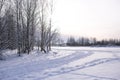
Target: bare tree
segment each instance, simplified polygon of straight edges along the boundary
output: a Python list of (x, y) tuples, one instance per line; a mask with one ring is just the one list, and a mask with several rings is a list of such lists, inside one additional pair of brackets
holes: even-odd
[(38, 16), (37, 12), (36, 8), (37, 10), (37, 0), (24, 0), (24, 8), (25, 16), (25, 20), (26, 24), (25, 22), (26, 28), (26, 33), (25, 46), (25, 53), (26, 51), (29, 55), (29, 52), (33, 49), (34, 45), (34, 41), (35, 37), (34, 38), (35, 32), (35, 28), (37, 25), (37, 14)]
[(51, 50), (51, 47), (52, 35), (53, 37), (52, 32), (52, 20), (53, 8), (53, 0), (50, 0), (49, 4), (50, 12), (49, 27), (49, 40), (47, 48), (48, 46), (48, 48), (46, 49)]
[(0, 59), (3, 59), (2, 52), (2, 51), (4, 48), (2, 44), (6, 41), (2, 40), (3, 38), (3, 34), (4, 36), (3, 32), (4, 34), (5, 24), (5, 17), (4, 19), (1, 15), (2, 11), (5, 1), (6, 0), (0, 0)]
[(3, 6), (4, 6), (5, 0), (0, 0), (0, 14), (1, 14)]
[(34, 36), (35, 32), (35, 28), (37, 25), (37, 9), (36, 11), (37, 7), (37, 0), (14, 0), (15, 7), (16, 7), (15, 9), (16, 19), (17, 35), (18, 54), (22, 53), (26, 53), (27, 51), (28, 55), (33, 48), (34, 46), (34, 41), (35, 37)]
[(52, 21), (53, 7), (53, 0), (40, 0), (40, 6), (41, 4), (40, 9), (40, 22), (41, 30), (40, 28), (41, 33), (41, 37), (40, 41), (41, 45), (40, 43), (41, 51), (47, 52), (45, 51), (50, 51), (51, 49), (52, 39), (54, 35), (54, 34), (56, 31), (57, 30), (52, 30), (52, 25), (53, 27)]
[[(40, 27), (40, 34), (38, 40), (40, 42), (38, 42), (42, 52), (43, 51), (45, 52), (51, 50), (51, 47), (52, 41), (55, 37), (57, 32), (56, 30), (52, 30), (52, 16), (51, 18), (53, 11), (53, 0), (9, 0), (0, 0), (0, 50), (5, 47), (6, 48), (11, 48), (11, 49), (17, 46), (17, 52), (20, 57), (21, 53), (27, 53), (29, 54), (31, 50), (33, 50), (35, 44), (35, 40), (36, 26), (41, 26)], [(9, 4), (9, 6), (4, 6), (5, 2), (6, 1), (7, 4)], [(39, 21), (39, 25), (38, 24)], [(12, 42), (13, 41), (15, 42)]]
[(47, 26), (46, 23), (47, 25), (46, 20), (46, 16), (47, 4), (47, 0), (39, 0), (40, 4), (40, 23), (41, 31), (40, 29), (41, 33), (41, 41), (40, 39), (41, 42), (40, 43), (41, 51), (44, 51), (46, 54), (45, 45), (45, 30)]
[(13, 21), (13, 17), (11, 11), (12, 13), (12, 10), (10, 4), (7, 3), (11, 3), (9, 1), (5, 0), (0, 0), (0, 58), (2, 58), (2, 50), (9, 48), (13, 48), (11, 47), (12, 43), (11, 40), (14, 39), (10, 37), (12, 37), (11, 33), (12, 35), (12, 32), (15, 32), (10, 30), (13, 30), (14, 25)]
[(21, 21), (22, 17), (21, 19), (22, 9), (22, 1), (24, 0), (14, 0), (15, 8), (16, 21), (17, 35), (17, 46), (19, 57), (21, 53), (21, 50), (22, 44), (21, 39), (21, 28), (22, 24), (21, 26)]
[[(5, 1), (6, 0), (0, 0), (0, 40), (3, 32), (3, 31), (5, 23), (5, 18), (4, 21), (1, 15), (2, 11)], [(0, 41), (0, 45), (2, 42), (3, 41)]]

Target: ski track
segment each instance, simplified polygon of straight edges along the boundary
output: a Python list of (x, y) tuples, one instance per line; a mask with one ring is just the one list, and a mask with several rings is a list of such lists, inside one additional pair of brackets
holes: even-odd
[[(103, 59), (99, 59), (86, 63), (82, 65), (78, 65), (74, 67), (63, 67), (59, 70), (58, 71), (46, 72), (43, 78), (42, 76), (40, 79), (43, 79), (44, 80), (44, 79), (49, 77), (58, 75), (68, 73), (82, 69), (88, 68), (91, 67), (105, 63), (117, 60), (120, 60), (120, 58), (105, 58)], [(85, 74), (87, 75), (83, 75), (86, 76), (98, 78), (95, 80), (103, 80), (101, 79), (108, 80), (118, 80), (116, 79), (104, 77), (99, 77), (91, 75), (92, 76)], [(84, 74), (79, 74), (82, 75)], [(39, 80), (39, 79), (38, 78), (38, 80)]]
[[(3, 77), (1, 78), (5, 78), (5, 80), (9, 80), (11, 76), (12, 77), (13, 77), (13, 73), (15, 77), (16, 76), (18, 75), (21, 76), (27, 75), (25, 74), (32, 72), (37, 72), (39, 70), (41, 72), (46, 69), (51, 68), (55, 68), (63, 65), (73, 61), (77, 60), (81, 58), (83, 58), (87, 56), (89, 56), (93, 53), (83, 53), (81, 54), (77, 52), (76, 54), (76, 52), (72, 54), (64, 57), (60, 58), (53, 60), (55, 59), (51, 60), (44, 60), (39, 62), (37, 61), (28, 62), (21, 64), (23, 63), (20, 63), (16, 65), (9, 66), (9, 64), (7, 67), (3, 66), (5, 67), (0, 67), (0, 78)], [(44, 67), (38, 67), (42, 65)], [(6, 76), (6, 73), (10, 73), (8, 74)], [(49, 63), (49, 67), (48, 65)], [(33, 67), (34, 66), (36, 67)], [(21, 69), (23, 70), (20, 70)], [(15, 72), (15, 75), (14, 73)]]
[(70, 74), (77, 75), (88, 77), (88, 79), (99, 80), (118, 80), (116, 79), (106, 77), (94, 76), (94, 75), (82, 74), (72, 73)]
[[(96, 80), (117, 80), (117, 79), (105, 77), (97, 76), (86, 74), (82, 74), (70, 73), (71, 72), (87, 68), (102, 64), (113, 61), (120, 61), (120, 58), (118, 56), (115, 58), (106, 58), (98, 59), (88, 62), (85, 63), (80, 65), (77, 65), (73, 67), (60, 67), (64, 65), (77, 60), (82, 59), (88, 56), (90, 56), (96, 52), (107, 52), (113, 54), (115, 56), (116, 56), (112, 51), (108, 51), (106, 50), (102, 51), (98, 50), (77, 50), (61, 49), (59, 50), (60, 49), (55, 49), (55, 51), (57, 50), (73, 51), (73, 53), (69, 55), (59, 58), (55, 59), (51, 59), (47, 58), (47, 55), (42, 55), (38, 54), (33, 56), (32, 58), (33, 58), (32, 60), (28, 58), (30, 56), (24, 57), (20, 57), (12, 59), (9, 59), (5, 61), (0, 61), (0, 80), (25, 80), (23, 79), (28, 80), (43, 80), (53, 76), (61, 75), (67, 73), (68, 73), (75, 75), (79, 75), (87, 77), (89, 77), (89, 79)], [(61, 69), (59, 69), (51, 71), (52, 70), (51, 69), (59, 67)], [(119, 51), (114, 51), (114, 53), (119, 53)], [(29, 75), (30, 74), (34, 73), (33, 74), (35, 75)], [(46, 58), (44, 59), (39, 59), (41, 58)], [(44, 71), (46, 70), (50, 70), (50, 71)], [(22, 62), (22, 60), (24, 61), (26, 62)], [(39, 75), (39, 77), (37, 76), (36, 75)], [(18, 63), (15, 62), (18, 61)], [(6, 65), (7, 63), (7, 67)], [(35, 58), (37, 59), (34, 59)]]

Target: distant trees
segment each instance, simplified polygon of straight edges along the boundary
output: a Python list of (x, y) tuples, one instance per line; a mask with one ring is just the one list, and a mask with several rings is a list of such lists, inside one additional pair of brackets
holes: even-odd
[(120, 39), (115, 39), (103, 40), (105, 39), (98, 41), (97, 42), (96, 38), (88, 38), (82, 37), (77, 39), (77, 41), (74, 37), (70, 37), (69, 39), (68, 37), (67, 44), (66, 42), (67, 46), (116, 46), (114, 45), (119, 46), (120, 46)]
[(74, 37), (70, 37), (69, 39), (68, 37), (67, 44), (67, 45), (72, 46), (77, 46), (77, 42), (76, 42)]
[(68, 38), (67, 43), (68, 46), (86, 46), (90, 45), (90, 40), (87, 38), (82, 37), (77, 40), (73, 37), (69, 37), (71, 38)]

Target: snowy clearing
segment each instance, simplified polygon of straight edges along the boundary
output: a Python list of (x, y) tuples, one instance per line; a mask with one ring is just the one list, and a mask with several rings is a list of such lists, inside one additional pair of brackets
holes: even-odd
[(120, 48), (118, 47), (52, 47), (53, 51), (48, 54), (43, 54), (36, 50), (32, 51), (30, 55), (24, 55), (21, 57), (17, 57), (15, 49), (14, 51), (7, 50), (4, 52), (6, 59), (7, 60), (1, 61), (0, 62), (0, 80), (120, 80)]

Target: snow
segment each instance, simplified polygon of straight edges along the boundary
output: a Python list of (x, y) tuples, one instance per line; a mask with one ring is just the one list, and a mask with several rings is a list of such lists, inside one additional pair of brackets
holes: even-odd
[(16, 50), (10, 51), (12, 50), (8, 50), (4, 51), (5, 58), (7, 58), (3, 61), (0, 61), (0, 80), (120, 80), (120, 47), (53, 47), (51, 52), (47, 53), (49, 54), (44, 54), (36, 50), (32, 51), (30, 55), (22, 55), (22, 57), (18, 57), (16, 54)]

